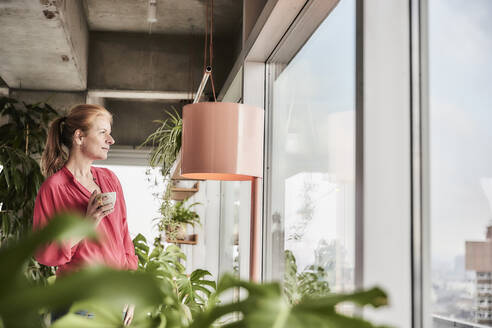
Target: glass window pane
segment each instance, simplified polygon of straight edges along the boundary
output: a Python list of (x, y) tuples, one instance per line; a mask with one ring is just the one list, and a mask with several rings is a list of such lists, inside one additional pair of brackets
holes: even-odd
[(355, 0), (342, 0), (288, 64), (274, 63), (270, 65), (276, 77), (273, 82), (273, 103), (269, 116), (272, 123), (270, 209), (272, 224), (266, 239), (268, 251), (266, 269), (272, 279), (282, 279), (282, 273), (292, 271), (292, 258), (284, 262), (284, 251), (294, 256), (298, 274), (307, 271), (315, 272), (320, 280), (327, 282), (331, 291), (351, 290), (354, 284), (355, 188)]
[(450, 327), (455, 320), (492, 325), (492, 235), (489, 231), (492, 215), (492, 153), (490, 143), (492, 139), (492, 64), (492, 2), (488, 0), (429, 0), (430, 144), (431, 228), (432, 308), (434, 327), (443, 322)]
[(160, 216), (159, 211), (161, 203), (161, 197), (165, 189), (163, 180), (159, 170), (141, 166), (111, 165), (96, 165), (107, 168), (113, 171), (120, 181), (124, 194), (127, 211), (127, 220), (130, 234), (133, 239), (140, 232), (147, 240), (148, 245), (152, 245), (155, 237), (157, 237), (158, 233), (153, 220)]

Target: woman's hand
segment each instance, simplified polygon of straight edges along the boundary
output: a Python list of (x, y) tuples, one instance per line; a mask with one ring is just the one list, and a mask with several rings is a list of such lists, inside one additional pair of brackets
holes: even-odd
[(131, 304), (129, 305), (125, 305), (124, 310), (125, 316), (124, 314), (123, 322), (125, 326), (127, 326), (131, 324), (134, 314), (134, 312), (135, 306)]
[(96, 196), (99, 194), (97, 190), (94, 190), (89, 200), (88, 205), (86, 212), (86, 216), (89, 217), (94, 218), (97, 226), (103, 218), (107, 215), (111, 213), (114, 209), (111, 204), (102, 205), (102, 200), (98, 199)]
[[(102, 201), (100, 203), (96, 197), (98, 193), (99, 194), (97, 190), (94, 190), (89, 199), (88, 206), (86, 212), (86, 217), (92, 217), (96, 222), (96, 227), (104, 217), (112, 212), (113, 212), (114, 208), (112, 208), (112, 204), (102, 205)], [(73, 247), (79, 243), (83, 238), (78, 238), (70, 241), (71, 247)]]

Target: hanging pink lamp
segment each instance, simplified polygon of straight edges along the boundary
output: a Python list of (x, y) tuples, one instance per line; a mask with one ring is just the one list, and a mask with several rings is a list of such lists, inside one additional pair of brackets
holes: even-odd
[(263, 171), (263, 146), (264, 112), (261, 108), (242, 104), (219, 102), (202, 102), (183, 106), (183, 124), (181, 158), (181, 176), (192, 179), (217, 180), (234, 180), (238, 181), (251, 180), (256, 177), (262, 177)]

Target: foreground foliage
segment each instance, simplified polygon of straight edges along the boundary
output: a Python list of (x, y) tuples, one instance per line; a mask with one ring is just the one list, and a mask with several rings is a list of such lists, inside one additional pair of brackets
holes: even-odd
[(387, 298), (384, 292), (378, 288), (349, 294), (334, 294), (322, 297), (304, 298), (297, 304), (291, 305), (283, 296), (280, 284), (276, 283), (258, 284), (239, 280), (231, 275), (224, 275), (219, 282), (217, 291), (218, 295), (229, 289), (239, 287), (248, 291), (248, 297), (236, 303), (220, 305), (211, 307), (197, 317), (190, 327), (195, 328), (213, 327), (217, 320), (233, 313), (239, 313), (238, 319), (228, 323), (227, 327), (263, 328), (261, 327), (288, 328), (324, 327), (329, 328), (337, 327), (350, 328), (372, 328), (376, 326), (360, 318), (347, 316), (337, 313), (336, 306), (343, 302), (350, 302), (360, 306), (370, 305), (374, 307), (382, 306), (387, 304)]
[[(151, 275), (140, 272), (136, 273), (123, 271), (118, 271), (102, 267), (87, 268), (58, 280), (53, 284), (46, 286), (41, 285), (33, 286), (23, 274), (24, 266), (37, 248), (53, 240), (59, 241), (88, 236), (95, 237), (94, 228), (92, 221), (78, 218), (73, 215), (64, 214), (56, 216), (43, 230), (32, 233), (27, 237), (0, 248), (0, 327), (38, 327), (42, 326), (40, 311), (68, 308), (72, 304), (79, 301), (88, 300), (105, 304), (109, 302), (121, 309), (124, 304), (129, 303), (136, 304), (142, 308), (158, 305), (163, 296), (155, 280)], [(93, 322), (86, 320), (86, 328)], [(122, 286), (131, 286), (131, 288), (122, 288)], [(72, 327), (69, 323), (64, 327)]]
[[(151, 253), (144, 237), (140, 235), (134, 241), (139, 259), (139, 272), (118, 271), (99, 267), (87, 268), (63, 278), (48, 286), (32, 286), (23, 274), (23, 266), (38, 247), (52, 240), (64, 240), (85, 236), (95, 236), (92, 220), (81, 220), (66, 214), (55, 217), (43, 230), (32, 233), (29, 237), (0, 249), (0, 327), (38, 327), (42, 325), (39, 313), (42, 309), (51, 310), (71, 306), (70, 313), (55, 323), (54, 327), (122, 327), (122, 304), (137, 304), (133, 327), (205, 328), (221, 324), (225, 327), (260, 327), (291, 328), (317, 327), (374, 328), (372, 324), (359, 318), (346, 316), (337, 312), (336, 306), (343, 302), (350, 302), (360, 306), (370, 305), (376, 307), (388, 304), (385, 293), (378, 288), (349, 294), (335, 294), (319, 297), (303, 297), (297, 304), (290, 304), (283, 294), (281, 285), (277, 283), (258, 284), (239, 280), (231, 275), (223, 275), (215, 292), (215, 282), (206, 278), (211, 274), (204, 270), (196, 270), (188, 276), (185, 272), (185, 268), (181, 262), (185, 257), (181, 250), (173, 245), (163, 248), (155, 247)], [(241, 288), (247, 290), (247, 297), (235, 303), (220, 304), (218, 300), (224, 292), (234, 288)], [(73, 314), (82, 309), (95, 313), (95, 319), (89, 319)]]

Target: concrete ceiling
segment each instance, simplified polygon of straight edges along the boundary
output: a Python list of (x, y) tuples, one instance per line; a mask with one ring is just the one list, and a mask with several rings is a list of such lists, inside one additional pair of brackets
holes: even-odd
[[(82, 90), (86, 88), (86, 76), (87, 38), (88, 32), (85, 23), (85, 19), (72, 19), (68, 16), (82, 9), (77, 7), (78, 1), (67, 2), (67, 6), (59, 8), (49, 1), (17, 0), (1, 0), (0, 5), (0, 75), (11, 88), (37, 89), (41, 84), (44, 89), (60, 90)], [(75, 28), (79, 31), (76, 39), (72, 38), (71, 34), (66, 32), (71, 28)]]
[[(129, 81), (152, 81), (155, 77), (152, 72), (162, 72), (181, 81), (185, 75), (182, 71), (195, 70), (198, 79), (202, 68), (203, 40), (207, 0), (157, 0), (157, 22), (152, 24), (152, 34), (149, 35), (148, 10), (149, 0), (0, 0), (0, 76), (10, 88), (19, 89), (66, 91), (84, 91), (92, 88), (107, 89), (124, 88), (129, 90), (189, 91), (188, 82), (185, 89), (175, 90), (181, 83), (173, 83), (171, 90), (167, 84), (151, 83), (150, 87), (146, 85), (129, 83), (112, 79), (112, 84), (97, 83), (97, 87), (89, 83), (100, 73), (94, 70), (94, 63), (112, 63), (118, 69), (106, 74), (116, 76), (120, 69), (137, 73)], [(214, 56), (222, 66), (218, 71), (228, 71), (241, 44), (243, 0), (214, 0)], [(106, 39), (118, 41), (124, 52), (98, 52), (100, 43), (95, 45), (93, 39), (102, 33)], [(123, 61), (127, 52), (139, 60), (133, 62)], [(158, 45), (161, 41), (173, 40), (167, 47)], [(141, 73), (142, 60), (150, 73)], [(190, 63), (191, 53), (198, 58)], [(145, 43), (137, 41), (145, 38)], [(218, 77), (219, 82), (226, 78)], [(95, 53), (100, 57), (91, 57)]]
[[(104, 105), (114, 113), (115, 126), (113, 131), (119, 145), (137, 147), (155, 128), (152, 120), (165, 117), (163, 110), (173, 106), (179, 110), (183, 104), (190, 102), (203, 75), (203, 50), (207, 0), (157, 0), (157, 22), (152, 24), (152, 33), (149, 33), (148, 12), (148, 0), (0, 0), (0, 95), (7, 94), (16, 99), (30, 103), (45, 101), (61, 112), (65, 112), (74, 105), (82, 103), (96, 103)], [(247, 36), (267, 0), (214, 0), (214, 45), (213, 80), (218, 94), (243, 46), (243, 28)], [(202, 99), (211, 99), (211, 84), (208, 83)], [(244, 27), (243, 16), (246, 12), (250, 22)], [(246, 9), (243, 14), (243, 1)]]
[[(149, 0), (84, 0), (84, 7), (90, 30), (97, 31), (109, 31), (130, 32), (149, 33), (149, 24), (147, 20)], [(157, 22), (152, 24), (151, 33), (187, 35), (192, 34), (204, 34), (205, 28), (206, 4), (208, 0), (157, 0)], [(231, 36), (242, 27), (242, 0), (214, 0), (214, 33), (220, 36)]]

